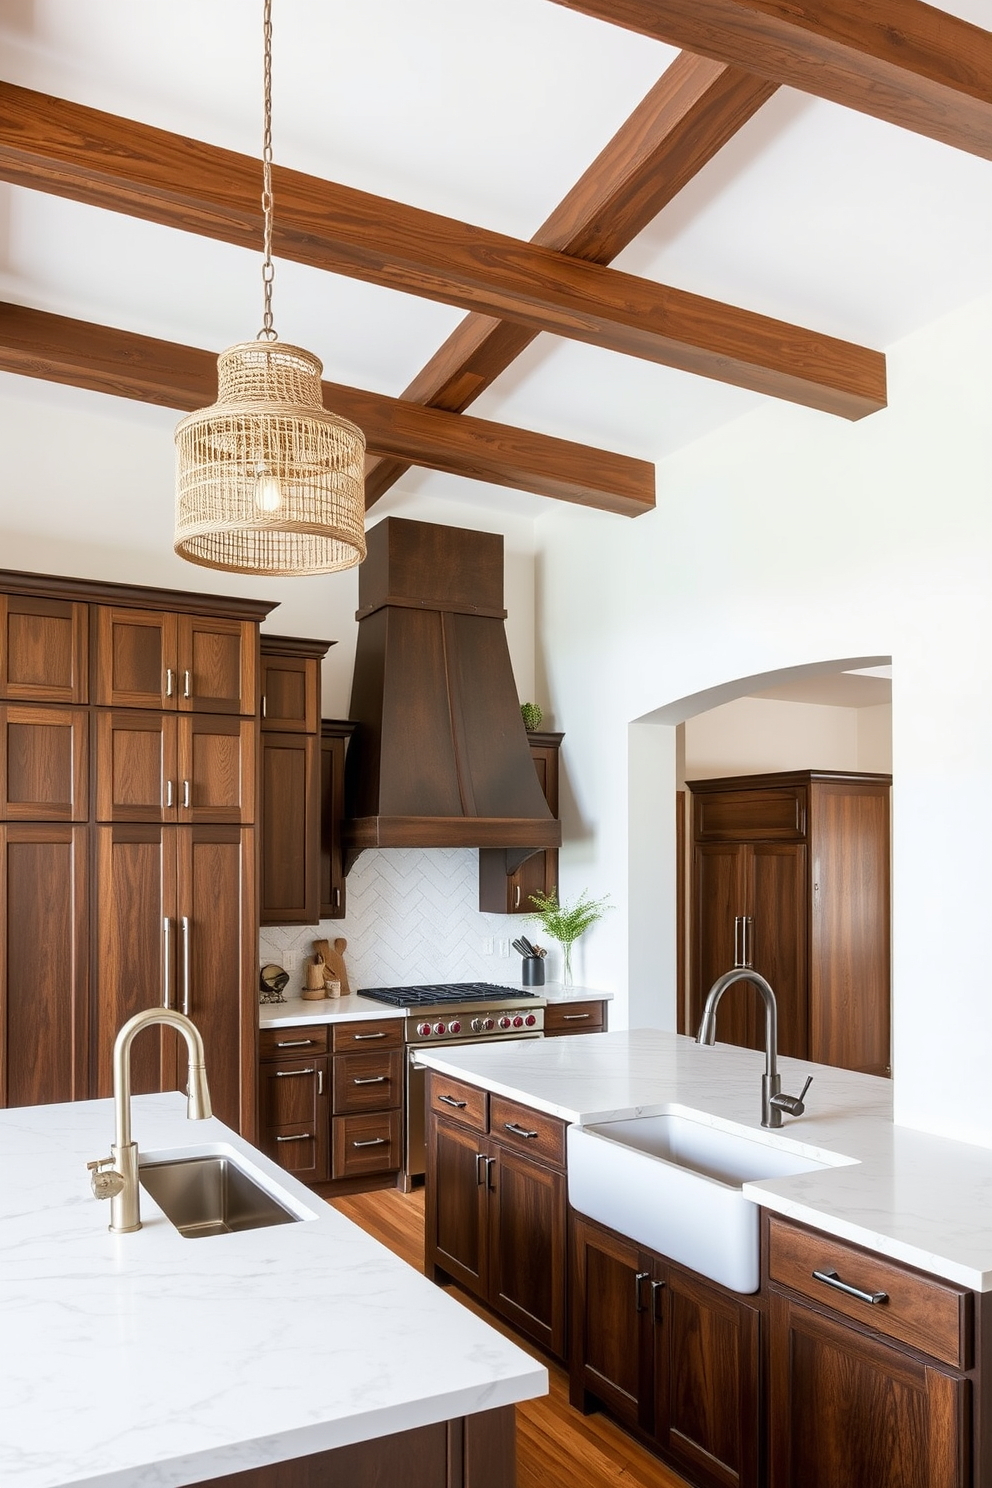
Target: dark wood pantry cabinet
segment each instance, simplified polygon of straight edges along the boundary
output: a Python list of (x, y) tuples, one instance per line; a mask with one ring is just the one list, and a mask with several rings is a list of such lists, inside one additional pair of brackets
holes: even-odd
[[(251, 1138), (255, 1128), (257, 988), (256, 794), (258, 624), (272, 606), (242, 599), (2, 571), (0, 578), (0, 1096), (9, 1106), (109, 1095), (113, 1039), (122, 1022), (140, 1008), (168, 1005), (187, 1012), (202, 1030), (215, 1113)], [(135, 1091), (185, 1088), (185, 1047), (168, 1031), (151, 1030), (134, 1044), (132, 1074)]]

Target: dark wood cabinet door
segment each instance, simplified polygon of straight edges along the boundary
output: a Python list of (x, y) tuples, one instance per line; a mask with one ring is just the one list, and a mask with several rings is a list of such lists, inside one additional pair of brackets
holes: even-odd
[(492, 1143), (494, 1162), (489, 1171), (490, 1276), (489, 1302), (517, 1328), (561, 1359), (565, 1357), (566, 1309), (566, 1204), (564, 1175), (498, 1143)]
[(571, 1325), (569, 1344), (571, 1405), (587, 1410), (590, 1396), (602, 1402), (623, 1424), (650, 1430), (653, 1424), (653, 1409), (651, 1339), (648, 1332), (651, 1262), (635, 1243), (592, 1224), (573, 1213), (570, 1258)]
[(259, 1071), (259, 1105), (260, 1144), (267, 1155), (304, 1182), (326, 1182), (329, 1176), (329, 1148), (330, 1132), (327, 1093), (327, 1059), (325, 1055), (287, 1060), (262, 1062)]
[(220, 823), (248, 825), (254, 821), (256, 784), (255, 744), (256, 728), (252, 720), (234, 716), (199, 714), (178, 719), (178, 769), (177, 782), (178, 820), (183, 823)]
[(477, 1296), (485, 1298), (487, 1290), (488, 1262), (488, 1177), (490, 1157), (486, 1138), (442, 1119), (432, 1118), (428, 1129), (426, 1191), (428, 1198), (426, 1218), (426, 1271), (431, 1276), (439, 1269)]
[(773, 1291), (771, 1298), (770, 1442), (771, 1488), (916, 1488), (966, 1488), (971, 1478), (967, 1466), (966, 1436), (970, 1383)]
[[(747, 948), (748, 961), (774, 988), (778, 1011), (778, 1053), (808, 1059), (807, 996), (807, 848), (801, 844), (762, 843), (748, 847)], [(760, 1035), (757, 1046), (764, 1048), (764, 1011), (757, 993), (746, 985), (735, 986), (727, 997), (754, 996), (753, 1013)], [(717, 1036), (727, 1042), (722, 1028)], [(725, 1003), (721, 1003), (721, 1020)]]
[(48, 598), (0, 594), (0, 697), (23, 701), (42, 701), (66, 704), (82, 704), (88, 701), (88, 606), (83, 603)]
[(260, 707), (262, 726), (268, 732), (317, 733), (319, 721), (319, 661), (314, 657), (267, 654), (266, 640), (263, 636), (260, 663)]
[[(176, 970), (176, 1005), (195, 1022), (203, 1038), (214, 1115), (250, 1137), (254, 1129), (257, 1002), (255, 987), (257, 952), (253, 934), (254, 868), (254, 839), (252, 830), (222, 825), (175, 828), (177, 859), (177, 898), (178, 940)], [(175, 1085), (182, 1090), (187, 1084), (186, 1042), (176, 1038)]]
[(258, 661), (258, 644), (255, 626), (251, 622), (180, 614), (178, 618), (177, 706), (180, 712), (199, 712), (253, 716), (256, 712)]
[(316, 924), (319, 918), (318, 885), (319, 860), (316, 827), (319, 813), (317, 765), (317, 739), (314, 735), (282, 733), (269, 735), (266, 730), (261, 737), (261, 924)]
[(123, 608), (114, 606), (93, 606), (96, 631), (94, 689), (96, 702), (103, 706), (176, 710), (181, 683), (178, 672), (177, 641), (177, 616), (169, 612)]
[[(112, 1094), (112, 1050), (118, 1029), (133, 1014), (151, 1006), (175, 1005), (178, 940), (176, 917), (176, 828), (154, 824), (119, 824), (96, 827), (96, 922), (92, 1032), (93, 1096), (104, 1097)], [(137, 1094), (177, 1088), (174, 1056), (170, 1063), (159, 1029), (147, 1029), (134, 1042), (131, 1053), (132, 1090)]]
[(0, 704), (0, 821), (87, 821), (89, 812), (88, 741), (89, 716), (86, 709), (24, 704)]
[(17, 1106), (70, 1101), (88, 1096), (88, 957), (87, 828), (63, 823), (0, 825), (0, 1106)]
[(346, 746), (354, 725), (323, 720), (321, 727), (319, 766), (320, 816), (319, 845), (319, 915), (321, 919), (344, 918), (346, 906), (346, 884), (341, 837), (344, 814), (344, 774)]
[[(479, 853), (479, 909), (484, 912), (526, 915), (534, 912), (531, 895), (538, 893), (549, 896), (557, 892), (559, 855), (557, 848), (539, 851), (528, 856), (514, 872), (507, 874), (507, 853), (498, 849), (481, 849)], [(557, 818), (559, 811), (559, 759), (562, 734), (532, 734), (528, 736), (531, 757), (543, 792), (553, 815)]]
[[(691, 942), (692, 948), (692, 991), (689, 1033), (697, 1031), (708, 992), (716, 979), (743, 960), (744, 919), (748, 911), (748, 848), (738, 844), (706, 844), (694, 848)], [(758, 1048), (764, 1047), (764, 1020), (758, 1016), (760, 1000), (755, 990), (744, 984), (734, 987), (720, 1004), (716, 1038), (722, 1042)]]
[(759, 1477), (759, 1311), (676, 1267), (657, 1262), (651, 1284), (651, 1309), (655, 1364), (655, 1433), (661, 1450), (684, 1466), (691, 1481), (720, 1488), (757, 1488)]
[(96, 813), (98, 821), (139, 822), (173, 822), (177, 820), (180, 789), (178, 773), (176, 718), (159, 710), (113, 709), (96, 713)]

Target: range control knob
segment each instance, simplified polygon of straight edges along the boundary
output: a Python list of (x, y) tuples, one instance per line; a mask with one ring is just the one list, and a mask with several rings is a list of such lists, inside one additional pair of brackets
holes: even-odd
[(514, 1028), (518, 1028), (523, 1027), (524, 1023), (523, 1017), (519, 1014), (513, 1017), (512, 1023)]
[(461, 1032), (461, 1025), (460, 1021), (456, 1019), (449, 1022), (448, 1029), (449, 1033), (455, 1035)]
[(487, 1017), (482, 1020), (483, 1031), (492, 1031), (495, 1025), (493, 1017)]
[(422, 1037), (428, 1037), (431, 1033), (431, 1025), (427, 1022), (421, 1022), (417, 1028), (418, 1035)]
[(505, 1013), (498, 1018), (498, 1026), (503, 1030), (510, 1028), (511, 1024), (510, 1018)]
[(534, 1014), (527, 1014), (524, 1021), (527, 1027), (533, 1027), (536, 1023), (536, 1018)]
[(444, 1035), (446, 1031), (446, 1026), (444, 1022), (438, 1021), (433, 1026), (433, 1033), (436, 1035)]
[(486, 1026), (484, 1018), (477, 1017), (472, 1019), (471, 1024), (471, 1029), (473, 1033), (479, 1033), (484, 1031)]

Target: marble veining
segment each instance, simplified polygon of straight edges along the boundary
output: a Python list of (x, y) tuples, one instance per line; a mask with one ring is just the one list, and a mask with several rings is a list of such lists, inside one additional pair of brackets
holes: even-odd
[(722, 1044), (701, 1048), (691, 1038), (649, 1029), (526, 1042), (502, 1050), (498, 1045), (425, 1048), (417, 1055), (424, 1064), (583, 1126), (676, 1110), (775, 1145), (787, 1144), (828, 1164), (822, 1170), (744, 1184), (744, 1194), (757, 1204), (978, 1291), (992, 1291), (992, 1150), (895, 1126), (892, 1119), (892, 1087), (888, 1080), (787, 1058), (780, 1059), (784, 1091), (799, 1092), (807, 1074), (814, 1076), (802, 1118), (787, 1118), (781, 1131), (767, 1132), (760, 1127), (763, 1053)]
[(305, 1216), (299, 1223), (199, 1240), (183, 1239), (142, 1189), (142, 1230), (132, 1235), (110, 1235), (108, 1205), (91, 1198), (85, 1162), (108, 1151), (113, 1129), (113, 1104), (107, 1100), (0, 1112), (0, 1160), (5, 1180), (0, 1196), (0, 1479), (6, 1488), (47, 1488), (84, 1482), (92, 1488), (169, 1488), (533, 1397), (547, 1391), (547, 1370), (352, 1224), (216, 1120), (187, 1123), (184, 1096), (169, 1094), (134, 1099), (135, 1136), (144, 1157), (217, 1143), (230, 1144)]

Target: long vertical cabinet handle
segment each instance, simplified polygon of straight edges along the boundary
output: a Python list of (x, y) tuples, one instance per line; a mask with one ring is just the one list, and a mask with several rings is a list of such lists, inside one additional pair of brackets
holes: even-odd
[(172, 955), (172, 948), (171, 937), (172, 923), (170, 917), (163, 917), (163, 996), (162, 1005), (166, 1008), (171, 1007)]
[(642, 1313), (647, 1310), (643, 1301), (643, 1295), (642, 1288), (645, 1281), (649, 1280), (650, 1273), (646, 1271), (638, 1271), (634, 1277), (635, 1299), (635, 1308), (638, 1313)]
[(733, 965), (735, 968), (743, 965), (741, 949), (740, 948), (740, 938), (741, 916), (734, 916), (734, 923)]
[(182, 1010), (186, 1017), (190, 1016), (191, 994), (190, 971), (190, 920), (188, 916), (183, 916), (181, 920), (182, 942), (183, 990), (183, 1005)]
[(662, 1324), (662, 1316), (660, 1310), (661, 1293), (665, 1285), (664, 1280), (653, 1280), (651, 1283), (651, 1296), (652, 1300), (651, 1305), (652, 1323), (658, 1325)]
[(743, 965), (748, 968), (753, 968), (753, 920), (751, 916), (745, 916), (742, 921), (743, 925), (744, 952)]

